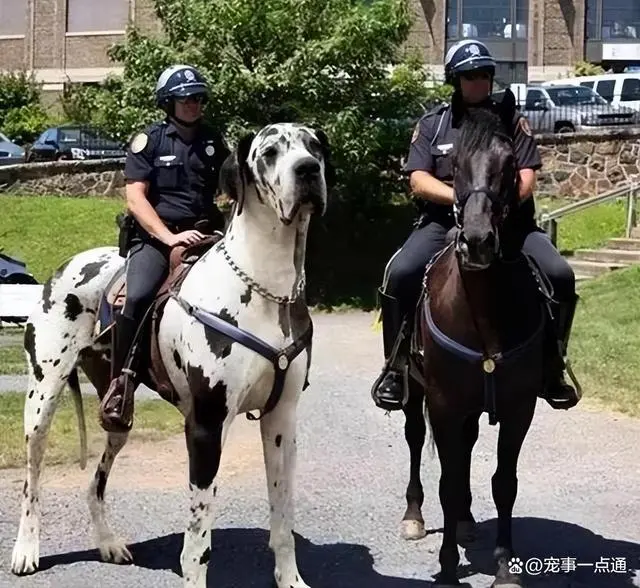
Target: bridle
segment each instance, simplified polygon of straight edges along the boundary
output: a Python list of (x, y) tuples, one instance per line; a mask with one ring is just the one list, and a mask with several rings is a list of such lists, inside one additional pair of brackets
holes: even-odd
[[(492, 207), (492, 225), (496, 234), (494, 252), (498, 258), (502, 258), (500, 229), (513, 208), (517, 206), (520, 178), (517, 171), (513, 175), (513, 182), (501, 183), (500, 190), (492, 190), (487, 187), (471, 189), (459, 192), (455, 190), (455, 182), (454, 185), (455, 197), (453, 209), (455, 224), (458, 229), (455, 239), (455, 250), (458, 257), (460, 254), (461, 237), (463, 232), (464, 216), (464, 208), (469, 198), (476, 194), (483, 194), (490, 200)], [(494, 135), (500, 137), (514, 150), (513, 140), (505, 133), (499, 132)], [(457, 168), (454, 161), (454, 179)]]

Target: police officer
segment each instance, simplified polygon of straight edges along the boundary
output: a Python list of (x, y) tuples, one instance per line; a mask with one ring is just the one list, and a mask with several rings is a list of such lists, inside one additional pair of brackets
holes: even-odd
[[(403, 320), (410, 324), (420, 294), (425, 267), (435, 254), (443, 248), (448, 231), (455, 226), (453, 211), (454, 196), (451, 154), (459, 132), (449, 104), (442, 104), (424, 115), (414, 129), (405, 171), (410, 174), (410, 186), (421, 214), (415, 228), (403, 246), (390, 261), (387, 268), (387, 283), (379, 291), (383, 324), (383, 342), (385, 358), (389, 364), (373, 384), (372, 393), (375, 404), (386, 410), (397, 410), (403, 408), (405, 384), (403, 372), (407, 362), (408, 336), (398, 337), (399, 332), (406, 333)], [(554, 247), (547, 235), (536, 226), (533, 193), (536, 172), (542, 165), (539, 152), (526, 118), (516, 111), (514, 122), (514, 141), (520, 180), (520, 201), (517, 224), (524, 239), (523, 251), (532, 256), (553, 286), (555, 299), (560, 302), (554, 313), (559, 346), (544, 395), (553, 408), (571, 408), (580, 399), (573, 387), (565, 381), (565, 355), (576, 303), (575, 280), (572, 269)], [(474, 40), (463, 40), (450, 48), (445, 59), (445, 78), (465, 106), (491, 107), (495, 104), (490, 97), (495, 73), (495, 61), (484, 44)], [(391, 357), (394, 346), (398, 341), (395, 357)]]
[(135, 389), (135, 373), (124, 368), (138, 325), (168, 273), (170, 251), (173, 246), (196, 244), (205, 237), (204, 231), (224, 230), (224, 218), (214, 202), (220, 167), (229, 153), (223, 135), (203, 122), (203, 109), (208, 97), (207, 87), (204, 79), (196, 68), (186, 65), (175, 65), (163, 71), (157, 82), (155, 91), (156, 105), (166, 113), (165, 119), (150, 125), (131, 140), (127, 154), (124, 172), (128, 213), (134, 218), (134, 228), (127, 255), (127, 296), (121, 313), (116, 318), (116, 335), (114, 355), (112, 359), (112, 382), (100, 406), (100, 423), (106, 431), (129, 431), (133, 416), (133, 393)]

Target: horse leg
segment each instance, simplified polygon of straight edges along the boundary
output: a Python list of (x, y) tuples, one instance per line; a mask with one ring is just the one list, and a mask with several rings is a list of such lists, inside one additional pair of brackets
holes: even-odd
[(478, 438), (479, 432), (479, 421), (480, 415), (469, 415), (463, 424), (464, 453), (465, 491), (457, 526), (457, 540), (460, 545), (466, 545), (474, 541), (476, 537), (476, 523), (471, 511), (472, 495), (470, 486), (471, 464), (473, 448)]
[(74, 365), (77, 351), (74, 345), (61, 343), (52, 336), (38, 336), (36, 345), (36, 329), (33, 323), (28, 322), (25, 329), (24, 346), (28, 361), (28, 393), (25, 400), (24, 413), (24, 430), (27, 449), (26, 478), (24, 483), (18, 536), (13, 550), (11, 568), (13, 573), (19, 575), (30, 574), (37, 570), (39, 561), (40, 508), (39, 491), (39, 481), (49, 429), (59, 400), (60, 394)]
[[(191, 409), (185, 420), (185, 434), (189, 460), (189, 487), (191, 494), (190, 520), (184, 534), (184, 542), (180, 560), (185, 588), (206, 588), (208, 564), (211, 552), (211, 532), (214, 520), (213, 501), (217, 491), (214, 481), (219, 469), (222, 450), (233, 415), (228, 412), (226, 401), (228, 392), (225, 384), (220, 380), (210, 389), (209, 378), (202, 379), (195, 392)], [(190, 379), (190, 385), (192, 390), (200, 372), (191, 367), (194, 373)]]
[(410, 477), (406, 492), (407, 507), (401, 525), (401, 534), (404, 539), (415, 540), (423, 538), (426, 534), (424, 521), (421, 510), (424, 499), (424, 495), (420, 475), (422, 449), (424, 445), (426, 433), (426, 425), (424, 415), (424, 410), (425, 399), (423, 391), (410, 383), (410, 391), (409, 398), (404, 408), (405, 420), (405, 438), (409, 447), (410, 455)]
[(439, 496), (444, 518), (444, 527), (443, 538), (439, 556), (441, 569), (436, 578), (435, 586), (439, 588), (447, 588), (451, 586), (461, 586), (457, 577), (457, 569), (460, 559), (458, 549), (456, 534), (458, 519), (465, 496), (465, 449), (463, 439), (463, 421), (453, 418), (441, 418), (435, 419), (431, 418), (432, 428), (441, 466), (441, 474), (439, 486)]
[(520, 451), (533, 417), (535, 406), (535, 398), (517, 412), (503, 411), (506, 416), (501, 422), (498, 440), (498, 463), (497, 468), (492, 478), (492, 492), (498, 515), (498, 530), (494, 556), (497, 566), (496, 578), (494, 585), (503, 588), (509, 588), (521, 585), (520, 579), (509, 572), (509, 559), (513, 556), (512, 535), (512, 511), (516, 499), (518, 482), (517, 477), (517, 465)]
[(108, 433), (106, 446), (88, 491), (88, 504), (94, 531), (94, 538), (103, 560), (118, 563), (128, 562), (132, 561), (132, 557), (123, 540), (115, 535), (106, 521), (104, 497), (108, 477), (115, 459), (117, 455), (127, 442), (128, 433)]
[(270, 535), (269, 546), (274, 553), (275, 561), (274, 577), (278, 588), (309, 588), (302, 578), (298, 570), (295, 552), (295, 541), (293, 533), (294, 521), (294, 485), (297, 447), (296, 442), (296, 401), (285, 396), (271, 412), (265, 415), (261, 422), (261, 430), (270, 508)]

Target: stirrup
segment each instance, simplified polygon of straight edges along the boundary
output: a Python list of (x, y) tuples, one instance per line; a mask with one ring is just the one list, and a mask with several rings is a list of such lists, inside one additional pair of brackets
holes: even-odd
[(553, 409), (562, 409), (567, 410), (577, 405), (580, 401), (583, 394), (582, 389), (574, 374), (569, 361), (568, 360), (564, 360), (565, 371), (573, 384), (573, 393), (570, 397), (556, 398), (551, 397), (548, 393), (544, 395), (544, 398)]
[(409, 371), (408, 361), (401, 369), (393, 368), (393, 369), (402, 379), (402, 399), (398, 402), (394, 402), (378, 399), (377, 392), (379, 386), (382, 382), (392, 370), (390, 363), (388, 361), (381, 373), (374, 382), (371, 388), (371, 396), (374, 402), (377, 407), (387, 411), (393, 411), (402, 410), (407, 404), (409, 397), (409, 389), (408, 385)]

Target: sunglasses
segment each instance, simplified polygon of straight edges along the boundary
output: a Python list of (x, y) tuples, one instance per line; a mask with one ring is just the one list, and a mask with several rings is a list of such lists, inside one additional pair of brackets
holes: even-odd
[(485, 71), (472, 71), (468, 72), (462, 72), (461, 77), (468, 81), (473, 81), (480, 80), (487, 81), (491, 79), (490, 73)]
[(175, 99), (177, 103), (183, 104), (192, 103), (203, 104), (206, 100), (205, 96), (201, 95), (194, 95), (196, 96), (179, 97)]

